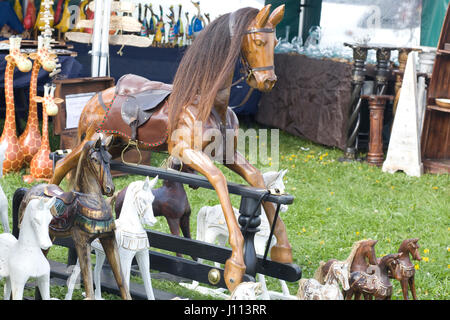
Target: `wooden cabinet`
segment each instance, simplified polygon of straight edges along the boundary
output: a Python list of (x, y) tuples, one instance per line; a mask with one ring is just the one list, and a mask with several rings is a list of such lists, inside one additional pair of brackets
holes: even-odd
[(427, 103), (421, 142), (422, 150), (422, 160), (425, 172), (430, 173), (450, 173), (450, 106), (438, 105), (437, 99), (450, 99), (450, 26), (449, 5), (443, 25), (437, 49), (437, 53), (429, 86), (428, 90)]

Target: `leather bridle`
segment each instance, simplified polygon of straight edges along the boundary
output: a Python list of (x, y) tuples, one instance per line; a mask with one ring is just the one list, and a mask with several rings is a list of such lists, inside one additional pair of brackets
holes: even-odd
[[(239, 56), (243, 66), (245, 74), (239, 78), (239, 79), (232, 83), (230, 87), (232, 87), (238, 84), (244, 80), (249, 80), (254, 72), (275, 70), (274, 65), (258, 67), (252, 67), (246, 58), (241, 49)], [(272, 28), (251, 28), (253, 29), (246, 30), (243, 34), (266, 33), (274, 33), (276, 29)], [(235, 16), (236, 10), (230, 14), (229, 21), (229, 30), (231, 39), (235, 35), (234, 30), (235, 20)], [(236, 108), (240, 107), (246, 103), (250, 97), (254, 89), (252, 86), (248, 92), (244, 99), (239, 105), (235, 106), (229, 106), (232, 108)]]
[[(233, 86), (246, 79), (248, 80), (254, 72), (274, 70), (274, 65), (258, 67), (252, 67), (241, 50), (240, 54), (240, 58), (243, 64), (245, 71), (245, 75), (232, 84)], [(276, 29), (272, 28), (251, 28), (253, 29), (246, 30), (243, 34), (266, 33), (274, 33)], [(235, 35), (234, 30), (235, 20), (235, 16), (236, 10), (230, 14), (229, 23), (229, 29), (231, 38)]]

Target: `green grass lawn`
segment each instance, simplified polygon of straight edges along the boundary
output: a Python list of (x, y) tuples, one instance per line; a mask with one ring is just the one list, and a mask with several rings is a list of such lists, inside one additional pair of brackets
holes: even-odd
[[(280, 146), (279, 169), (288, 169), (285, 179), (286, 191), (296, 197), (295, 201), (282, 216), (287, 228), (289, 239), (293, 249), (294, 262), (302, 268), (304, 278), (312, 278), (319, 262), (334, 258), (342, 260), (347, 257), (354, 242), (363, 239), (375, 239), (379, 241), (375, 247), (377, 257), (396, 252), (401, 242), (408, 238), (420, 238), (419, 242), (422, 261), (414, 261), (416, 268), (416, 288), (419, 299), (444, 300), (449, 298), (450, 250), (450, 176), (426, 174), (419, 178), (408, 176), (402, 172), (391, 174), (382, 172), (380, 168), (371, 166), (363, 162), (342, 163), (337, 160), (344, 154), (339, 149), (329, 148), (280, 132)], [(215, 191), (203, 189), (194, 190), (186, 187), (192, 210), (190, 225), (193, 237), (196, 233), (196, 221), (197, 213), (202, 206), (219, 204)], [(200, 295), (168, 281), (153, 280), (154, 288), (168, 291), (193, 299), (210, 299), (210, 297)], [(6, 175), (0, 182), (10, 202), (14, 191), (19, 187), (27, 185), (20, 180), (23, 173)], [(54, 260), (66, 262), (67, 249), (54, 247), (50, 252), (49, 257)], [(138, 176), (115, 177), (116, 190), (119, 190), (134, 180), (143, 178)], [(229, 181), (244, 183), (243, 179), (223, 166), (219, 166)], [(164, 217), (159, 217), (155, 229), (161, 231), (170, 232)], [(399, 283), (393, 279), (394, 290), (392, 299), (403, 299)], [(52, 297), (64, 298), (65, 288), (52, 287)], [(152, 160), (152, 165), (159, 166), (166, 156), (162, 154), (155, 154)], [(280, 290), (280, 286), (277, 280), (267, 278), (269, 289)], [(291, 294), (297, 294), (298, 283), (288, 283)], [(232, 195), (231, 199), (234, 206), (239, 207), (239, 197)], [(75, 290), (74, 299), (82, 299), (81, 290)], [(114, 295), (103, 294), (106, 299), (117, 299)], [(263, 171), (267, 171), (267, 167), (257, 165)], [(141, 281), (134, 276), (132, 281)], [(4, 291), (0, 289), (0, 297)]]

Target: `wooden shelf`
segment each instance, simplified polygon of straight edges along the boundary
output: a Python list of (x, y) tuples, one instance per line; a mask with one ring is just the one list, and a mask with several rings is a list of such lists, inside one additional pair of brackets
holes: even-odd
[(444, 21), (442, 27), (436, 56), (430, 81), (428, 88), (428, 101), (431, 103), (427, 105), (425, 112), (423, 128), (421, 139), (421, 156), (424, 168), (424, 172), (437, 174), (450, 173), (450, 108), (442, 107), (437, 105), (435, 99), (446, 97), (449, 95), (448, 88), (448, 82), (450, 71), (450, 50), (449, 46), (450, 40), (450, 4), (447, 9)]
[(447, 108), (436, 105), (429, 105), (428, 104), (427, 109), (432, 110), (434, 110), (444, 112), (450, 113), (450, 108)]

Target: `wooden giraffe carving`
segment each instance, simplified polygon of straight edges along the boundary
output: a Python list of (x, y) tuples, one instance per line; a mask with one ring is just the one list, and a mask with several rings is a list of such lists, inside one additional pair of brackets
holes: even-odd
[(3, 173), (7, 173), (20, 170), (23, 164), (23, 154), (20, 147), (16, 131), (15, 112), (14, 98), (13, 81), (14, 70), (16, 66), (21, 72), (29, 72), (33, 66), (26, 54), (22, 54), (20, 51), (21, 37), (12, 37), (9, 39), (10, 45), (9, 56), (8, 54), (5, 58), (7, 62), (4, 79), (5, 83), (5, 93), (6, 113), (4, 127), (2, 134), (0, 138), (0, 143), (6, 142), (8, 145), (5, 154), (5, 159), (3, 165)]
[(58, 110), (57, 104), (61, 103), (65, 100), (54, 96), (55, 86), (51, 86), (47, 84), (44, 87), (44, 97), (35, 96), (34, 99), (36, 103), (42, 103), (42, 113), (43, 117), (42, 134), (42, 142), (38, 151), (33, 157), (30, 164), (30, 175), (23, 176), (23, 181), (30, 183), (37, 181), (43, 181), (48, 182), (53, 173), (53, 165), (52, 160), (48, 157), (51, 151), (50, 148), (48, 132), (48, 116), (53, 116), (57, 114)]
[(19, 142), (24, 158), (24, 165), (28, 166), (30, 163), (33, 157), (39, 150), (41, 143), (41, 134), (40, 134), (37, 108), (37, 104), (34, 99), (37, 93), (37, 83), (39, 71), (41, 67), (46, 71), (50, 73), (53, 72), (56, 67), (56, 55), (50, 51), (50, 46), (51, 38), (39, 36), (38, 39), (38, 47), (37, 52), (29, 54), (29, 57), (34, 61), (30, 80), (29, 99), (29, 110), (27, 123), (24, 131), (19, 138)]

